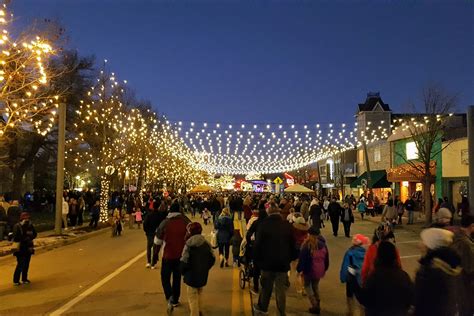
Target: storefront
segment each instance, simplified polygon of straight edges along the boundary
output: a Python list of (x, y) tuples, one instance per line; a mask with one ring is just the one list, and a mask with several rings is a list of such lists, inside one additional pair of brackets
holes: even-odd
[[(403, 203), (408, 197), (412, 196), (416, 202), (422, 203), (422, 198), (423, 184), (421, 183), (423, 176), (419, 170), (422, 169), (421, 163), (416, 163), (415, 167), (410, 164), (403, 164), (394, 168), (390, 168), (387, 173), (387, 177), (388, 181), (395, 183), (394, 194), (399, 197)], [(434, 181), (430, 189), (432, 196), (437, 196), (436, 191), (436, 187), (440, 193), (441, 191), (441, 185), (436, 182), (436, 162), (432, 161), (430, 165), (430, 172), (433, 176)]]
[(456, 209), (463, 196), (467, 196), (468, 192), (469, 170), (469, 166), (468, 147), (467, 138), (461, 138), (447, 143), (442, 143), (445, 148), (442, 153), (442, 160), (450, 163), (443, 163), (442, 170), (443, 180), (442, 178), (443, 186), (443, 195), (447, 197)]
[[(372, 192), (375, 198), (376, 196), (383, 205), (388, 199), (389, 193), (390, 195), (392, 191), (391, 184), (387, 178), (387, 174), (385, 170), (376, 170), (370, 172), (370, 177)], [(369, 173), (365, 172), (349, 185), (350, 187), (358, 190), (358, 196), (362, 195), (367, 191), (369, 187), (368, 178), (368, 174)]]

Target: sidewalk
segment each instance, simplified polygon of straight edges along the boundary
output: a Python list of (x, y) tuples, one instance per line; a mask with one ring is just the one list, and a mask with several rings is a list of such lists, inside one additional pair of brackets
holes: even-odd
[[(72, 229), (64, 230), (62, 235), (55, 235), (54, 230), (46, 231), (38, 233), (37, 237), (34, 241), (35, 248), (35, 252), (37, 253), (73, 243), (98, 234), (105, 231), (110, 226), (104, 225), (97, 228), (98, 229), (93, 229), (88, 226), (83, 226)], [(4, 240), (6, 241), (0, 241), (0, 258), (7, 256), (12, 255), (13, 242)]]
[[(402, 218), (402, 223), (404, 223), (400, 225), (396, 225), (396, 229), (402, 229), (413, 232), (417, 234), (419, 234), (425, 228), (425, 217), (421, 216), (420, 212), (415, 212), (414, 217), (414, 224), (410, 224), (410, 225), (407, 224), (408, 220), (408, 217), (404, 215)], [(368, 220), (377, 224), (381, 223), (381, 215), (377, 215), (373, 217), (371, 216), (366, 213), (364, 217), (364, 220)], [(360, 220), (360, 215), (359, 217), (355, 211), (355, 217)]]

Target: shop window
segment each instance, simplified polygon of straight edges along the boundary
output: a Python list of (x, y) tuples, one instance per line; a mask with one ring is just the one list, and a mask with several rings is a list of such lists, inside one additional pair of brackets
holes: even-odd
[(406, 159), (409, 160), (413, 160), (418, 159), (419, 155), (418, 153), (418, 149), (416, 146), (415, 142), (409, 142), (407, 143), (406, 144)]
[(374, 150), (374, 162), (380, 162), (381, 160), (381, 152), (380, 147), (376, 147)]

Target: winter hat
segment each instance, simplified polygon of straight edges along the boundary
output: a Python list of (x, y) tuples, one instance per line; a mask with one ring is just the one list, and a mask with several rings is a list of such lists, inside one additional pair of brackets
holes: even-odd
[(361, 234), (355, 234), (352, 240), (353, 245), (357, 246), (366, 245), (369, 243), (369, 238)]
[(20, 221), (30, 219), (30, 214), (27, 212), (22, 212), (20, 215)]
[(302, 225), (306, 224), (306, 222), (304, 218), (305, 217), (300, 216), (298, 218), (297, 216), (294, 220), (295, 225), (296, 224), (300, 224)]
[(202, 233), (202, 227), (200, 223), (198, 222), (192, 222), (187, 225), (187, 230), (190, 236), (192, 236), (197, 235)]
[(448, 246), (452, 243), (454, 234), (452, 232), (445, 229), (435, 228), (428, 228), (421, 232), (420, 236), (424, 245), (426, 245), (429, 249), (433, 250), (437, 248)]
[(315, 235), (316, 236), (320, 235), (320, 229), (316, 227), (312, 226), (308, 229), (308, 233), (311, 235)]
[(436, 218), (438, 221), (442, 219), (446, 219), (450, 220), (452, 217), (451, 211), (448, 209), (443, 207), (439, 209), (436, 215)]

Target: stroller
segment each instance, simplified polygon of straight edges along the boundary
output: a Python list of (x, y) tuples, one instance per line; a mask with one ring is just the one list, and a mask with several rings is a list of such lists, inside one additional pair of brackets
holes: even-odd
[(239, 284), (241, 289), (245, 289), (246, 283), (250, 283), (252, 280), (254, 272), (254, 265), (253, 261), (250, 256), (249, 246), (247, 245), (246, 240), (247, 239), (243, 239), (243, 240), (240, 247), (239, 262), (241, 266), (239, 274)]

